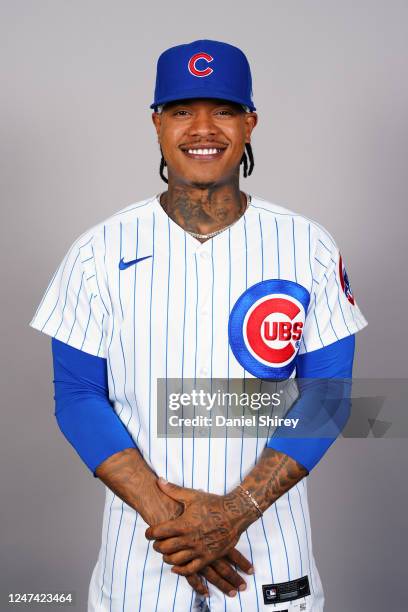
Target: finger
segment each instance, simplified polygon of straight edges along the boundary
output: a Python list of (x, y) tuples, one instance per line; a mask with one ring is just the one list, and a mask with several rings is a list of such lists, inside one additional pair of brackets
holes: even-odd
[(189, 576), (186, 576), (186, 579), (192, 588), (199, 594), (207, 597), (209, 594), (208, 590), (206, 586), (198, 574), (193, 574)]
[(233, 563), (238, 566), (241, 570), (250, 575), (254, 573), (254, 566), (235, 548), (227, 554), (225, 558)]
[(179, 566), (173, 566), (170, 570), (174, 573), (185, 576), (195, 573), (199, 572), (208, 562), (208, 560), (205, 560), (199, 557), (198, 557), (185, 565)]
[(223, 579), (229, 582), (232, 586), (241, 591), (245, 590), (247, 585), (245, 581), (239, 573), (224, 559), (215, 560), (211, 565)]
[(173, 565), (183, 565), (192, 560), (196, 558), (197, 555), (198, 554), (191, 550), (183, 550), (170, 555), (163, 555), (163, 560), (167, 563)]
[(169, 482), (165, 478), (160, 477), (157, 481), (159, 488), (167, 495), (173, 499), (182, 503), (185, 504), (191, 500), (193, 495), (193, 489), (185, 488)]
[(184, 523), (178, 519), (167, 521), (158, 525), (149, 527), (145, 532), (145, 537), (149, 540), (156, 540), (161, 539), (168, 538), (185, 534), (185, 530)]
[(163, 554), (169, 554), (173, 553), (190, 548), (191, 548), (191, 540), (188, 538), (180, 536), (180, 537), (169, 538), (164, 540), (156, 540), (153, 545), (154, 550)]
[(204, 568), (201, 573), (206, 579), (218, 588), (224, 593), (233, 598), (237, 593), (237, 589), (230, 583), (219, 575), (217, 571), (210, 565)]

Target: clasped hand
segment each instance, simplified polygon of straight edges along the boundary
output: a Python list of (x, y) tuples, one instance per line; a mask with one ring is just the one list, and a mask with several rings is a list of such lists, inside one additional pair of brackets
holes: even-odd
[[(213, 562), (231, 554), (242, 532), (257, 518), (239, 494), (218, 495), (192, 489), (183, 488), (159, 478), (158, 485), (163, 492), (174, 500), (183, 504), (184, 512), (176, 518), (148, 528), (145, 533), (147, 539), (155, 541), (153, 545), (154, 550), (163, 554), (163, 558), (166, 563), (173, 565), (172, 572), (185, 576), (198, 572)], [(246, 562), (249, 572), (251, 566), (241, 555)]]

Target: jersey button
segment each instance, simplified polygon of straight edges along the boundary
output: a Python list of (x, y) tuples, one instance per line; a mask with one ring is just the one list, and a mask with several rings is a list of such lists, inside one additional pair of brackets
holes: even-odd
[(200, 376), (204, 376), (204, 377), (208, 375), (208, 371), (207, 368), (201, 368), (199, 372)]
[(210, 256), (210, 255), (207, 251), (203, 251), (200, 253), (200, 257), (204, 260), (209, 260)]

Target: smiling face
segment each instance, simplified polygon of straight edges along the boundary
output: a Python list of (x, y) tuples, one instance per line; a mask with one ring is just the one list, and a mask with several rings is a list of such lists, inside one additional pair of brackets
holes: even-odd
[(174, 102), (165, 105), (161, 114), (153, 113), (153, 119), (162, 151), (168, 167), (169, 181), (202, 187), (210, 187), (227, 182), (239, 173), (239, 165), (244, 151), (245, 143), (250, 142), (251, 133), (257, 122), (257, 113), (246, 113), (240, 105), (226, 101), (206, 99), (195, 99)]

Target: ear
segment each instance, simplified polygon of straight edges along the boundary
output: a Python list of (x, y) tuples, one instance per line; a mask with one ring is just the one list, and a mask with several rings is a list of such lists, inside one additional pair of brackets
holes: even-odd
[(254, 129), (258, 122), (258, 117), (257, 113), (253, 112), (249, 112), (251, 113), (246, 113), (244, 118), (245, 126), (245, 141), (246, 143), (250, 143), (252, 130)]
[(154, 112), (152, 114), (152, 120), (156, 130), (157, 135), (159, 138), (161, 127), (161, 121), (162, 119), (161, 114)]

